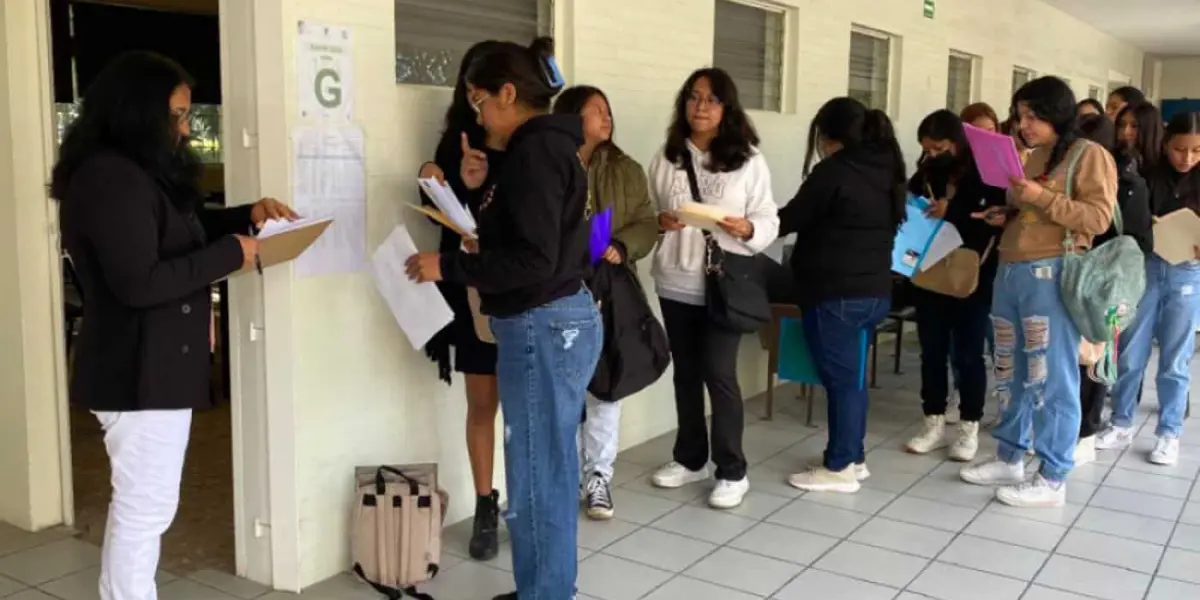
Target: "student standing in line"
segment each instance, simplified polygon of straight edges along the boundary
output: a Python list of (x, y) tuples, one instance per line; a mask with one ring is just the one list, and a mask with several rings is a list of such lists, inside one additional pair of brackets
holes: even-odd
[(1146, 98), (1143, 92), (1137, 88), (1130, 86), (1124, 86), (1112, 91), (1108, 97), (1105, 109), (1105, 114), (1111, 119), (1115, 121), (1120, 111), (1130, 104), (1137, 104), (1146, 102)]
[[(843, 97), (830, 100), (819, 110), (810, 127), (804, 169), (805, 179), (794, 198), (780, 211), (781, 235), (797, 233), (791, 264), (800, 297), (803, 329), (828, 398), (829, 439), (822, 464), (788, 477), (788, 484), (803, 490), (854, 493), (868, 474), (865, 462), (864, 438), (866, 434), (868, 403), (866, 371), (867, 339), (889, 310), (892, 287), (891, 260), (894, 238), (905, 216), (906, 184), (904, 161), (890, 120), (882, 110), (869, 110), (856, 99)], [(815, 153), (822, 159), (813, 167)]]
[[(1191, 379), (1190, 365), (1195, 349), (1195, 333), (1200, 324), (1200, 248), (1196, 248), (1196, 260), (1172, 266), (1155, 254), (1147, 254), (1147, 286), (1133, 324), (1122, 337), (1123, 347), (1118, 359), (1118, 382), (1114, 388), (1112, 426), (1097, 439), (1097, 448), (1115, 449), (1129, 447), (1134, 437), (1133, 420), (1136, 404), (1136, 395), (1151, 355), (1153, 341), (1157, 341), (1160, 353), (1157, 380), (1159, 412), (1156, 430), (1157, 441), (1149, 456), (1150, 463), (1170, 466), (1178, 460), (1179, 442)], [(1200, 118), (1200, 112), (1181, 112), (1172, 117), (1165, 130), (1166, 141), (1162, 157), (1150, 169), (1151, 210), (1156, 217), (1161, 217), (1183, 208), (1200, 212)]]
[[(476, 493), (473, 529), (468, 548), (469, 555), (476, 560), (491, 560), (498, 552), (499, 493), (493, 489), (496, 417), (500, 406), (496, 378), (496, 345), (480, 340), (476, 332), (465, 286), (443, 280), (437, 286), (455, 313), (454, 321), (430, 340), (425, 347), (426, 354), (438, 364), (440, 378), (450, 383), (450, 348), (454, 348), (453, 370), (464, 375), (467, 405), (466, 434), (467, 451)], [(487, 136), (467, 98), (466, 70), (475, 56), (500, 42), (485, 41), (472, 46), (463, 57), (451, 103), (445, 117), (445, 126), (433, 162), (426, 162), (419, 171), (422, 178), (433, 177), (448, 183), (456, 195), (477, 218), (484, 192), (500, 172), (504, 153), (487, 145)], [(465, 241), (449, 227), (441, 226), (439, 252), (456, 253)]]
[[(685, 203), (698, 201), (729, 213), (711, 236), (725, 253), (757, 255), (777, 238), (778, 220), (767, 162), (755, 146), (760, 139), (740, 103), (733, 79), (721, 68), (705, 68), (691, 74), (678, 93), (666, 143), (649, 167), (650, 192), (659, 209), (659, 227), (665, 232), (654, 259), (653, 273), (674, 365), (675, 402), (679, 427), (673, 451), (673, 460), (654, 472), (652, 483), (661, 488), (675, 488), (707, 479), (710, 445), (704, 393), (706, 387), (712, 404), (711, 458), (716, 467), (716, 484), (708, 498), (711, 507), (724, 509), (739, 506), (749, 488), (747, 464), (743, 451), (744, 407), (737, 375), (737, 356), (743, 334), (719, 328), (708, 315), (706, 296), (706, 232), (683, 224), (674, 214)], [(687, 168), (694, 169), (701, 198), (693, 200)]]
[[(612, 208), (613, 240), (601, 259), (611, 264), (624, 265), (636, 273), (636, 262), (646, 257), (653, 249), (658, 239), (657, 217), (649, 196), (645, 170), (613, 142), (614, 125), (611, 108), (606, 95), (600, 89), (590, 86), (578, 86), (563, 91), (555, 102), (555, 114), (581, 115), (583, 122), (584, 143), (579, 152), (588, 172), (588, 202), (591, 215)], [(603, 401), (588, 395), (586, 419), (581, 429), (583, 475), (588, 517), (603, 520), (613, 518), (614, 508), (610, 486), (618, 448), (621, 403)]]
[[(1150, 148), (1139, 142), (1130, 145), (1116, 144), (1115, 124), (1102, 113), (1080, 117), (1079, 127), (1081, 136), (1110, 149), (1115, 155), (1118, 171), (1118, 205), (1123, 221), (1123, 233), (1134, 238), (1142, 251), (1148, 256), (1153, 252), (1152, 228), (1148, 185), (1140, 173), (1138, 156), (1149, 156), (1157, 160), (1162, 138), (1161, 119), (1153, 119), (1145, 130), (1145, 138), (1154, 140)], [(1074, 456), (1075, 466), (1094, 462), (1098, 445), (1096, 435), (1101, 430), (1103, 409), (1110, 388), (1090, 378), (1091, 364), (1080, 364), (1081, 380), (1080, 395), (1082, 418), (1079, 437)], [(1093, 240), (1095, 248), (1117, 236), (1115, 226)], [(1081, 348), (1092, 344), (1084, 339)]]
[(1088, 98), (1081, 101), (1077, 104), (1077, 114), (1080, 118), (1091, 115), (1105, 116), (1105, 107), (1097, 100), (1092, 98)]
[(506, 41), (480, 52), (467, 67), (467, 95), (491, 141), (506, 151), (504, 166), (480, 205), (478, 253), (420, 253), (407, 260), (409, 276), (418, 281), (451, 281), (478, 289), (498, 347), (497, 377), (504, 422), (508, 507), (505, 516), (512, 539), (514, 576), (518, 592), (497, 597), (502, 600), (559, 600), (573, 597), (577, 568), (577, 529), (579, 474), (576, 436), (588, 386), (602, 345), (599, 313), (583, 282), (589, 268), (587, 197), (587, 174), (577, 153), (585, 138), (578, 115), (548, 115), (552, 100), (563, 83), (548, 39), (542, 37), (527, 48)]
[[(977, 485), (1005, 485), (995, 493), (999, 502), (1018, 507), (1061, 506), (1065, 501), (1066, 479), (1071, 470), (1080, 421), (1078, 353), (1081, 337), (1065, 306), (1059, 288), (1067, 230), (1074, 232), (1076, 248), (1089, 248), (1093, 237), (1109, 229), (1117, 196), (1117, 172), (1111, 153), (1093, 142), (1077, 138), (1076, 99), (1066, 82), (1054, 77), (1043, 77), (1025, 84), (1014, 96), (1012, 108), (1024, 146), (1032, 148), (1024, 165), (1025, 178), (1013, 180), (1008, 199), (1013, 209), (989, 211), (979, 215), (994, 224), (1006, 224), (999, 246), (1001, 263), (995, 284), (992, 310), (996, 344), (995, 373), (999, 393), (1010, 398), (1004, 416), (992, 433), (999, 441), (997, 458), (963, 468), (961, 478)], [(1025, 480), (1023, 457), (1030, 446), (1031, 433), (1042, 466), (1031, 482)], [(1066, 193), (1069, 164), (1077, 157), (1070, 197)]]
[[(918, 136), (923, 152), (917, 172), (909, 182), (909, 192), (931, 198), (930, 216), (944, 219), (955, 227), (963, 238), (963, 247), (976, 251), (981, 257), (978, 286), (967, 298), (958, 298), (919, 288), (915, 289), (918, 331), (921, 346), (922, 378), (921, 392), (925, 421), (923, 430), (905, 445), (910, 452), (924, 454), (948, 446), (951, 460), (966, 462), (973, 460), (978, 449), (979, 423), (983, 416), (987, 384), (987, 375), (983, 355), (990, 314), (993, 285), (999, 260), (994, 245), (1001, 230), (971, 215), (1005, 204), (1005, 190), (985, 185), (980, 178), (960, 118), (950, 111), (940, 110), (926, 117), (918, 127)], [(960, 395), (958, 433), (952, 443), (946, 434), (948, 395), (947, 360), (955, 366)]]
[(159, 56), (141, 52), (122, 55), (104, 68), (85, 92), (78, 118), (67, 129), (50, 182), (50, 196), (58, 201), (63, 245), (71, 258), (85, 302), (83, 323), (70, 385), (71, 403), (93, 412), (101, 424), (112, 473), (112, 494), (101, 557), (99, 595), (102, 600), (150, 600), (157, 597), (155, 582), (162, 536), (175, 518), (193, 411), (215, 407), (210, 390), (211, 284), (254, 263), (259, 248), (250, 230), (270, 219), (296, 218), (291, 209), (272, 199), (224, 210), (205, 210), (198, 185), (201, 165), (189, 146), (192, 80), (176, 63)]

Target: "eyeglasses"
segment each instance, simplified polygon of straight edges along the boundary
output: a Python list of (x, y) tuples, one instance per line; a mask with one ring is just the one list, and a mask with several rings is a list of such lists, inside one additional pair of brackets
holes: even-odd
[(704, 96), (694, 93), (688, 97), (687, 103), (699, 107), (706, 105), (716, 107), (722, 106), (722, 101), (717, 97), (713, 95)]
[(471, 108), (477, 114), (481, 112), (481, 105), (490, 97), (487, 95), (481, 95), (474, 99), (468, 98), (468, 101)]
[(174, 118), (177, 123), (191, 122), (192, 111), (190, 107), (188, 108), (178, 108), (170, 110), (170, 115)]

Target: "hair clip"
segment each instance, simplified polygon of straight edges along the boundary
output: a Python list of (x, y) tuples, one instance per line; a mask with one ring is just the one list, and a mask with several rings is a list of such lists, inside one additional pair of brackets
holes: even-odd
[(543, 75), (546, 81), (550, 87), (557, 90), (565, 85), (565, 80), (554, 56), (551, 55), (542, 57)]

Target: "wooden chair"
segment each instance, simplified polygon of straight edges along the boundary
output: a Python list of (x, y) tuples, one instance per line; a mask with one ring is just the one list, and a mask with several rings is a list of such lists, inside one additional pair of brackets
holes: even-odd
[[(774, 390), (778, 370), (780, 332), (783, 318), (799, 319), (801, 315), (800, 309), (792, 304), (772, 304), (772, 322), (759, 332), (760, 340), (764, 348), (768, 353), (768, 364), (766, 376), (766, 420), (772, 420), (774, 415)], [(813, 386), (804, 383), (801, 388), (800, 398), (807, 403), (805, 422), (806, 426), (812, 426), (813, 410), (813, 399), (814, 393)]]

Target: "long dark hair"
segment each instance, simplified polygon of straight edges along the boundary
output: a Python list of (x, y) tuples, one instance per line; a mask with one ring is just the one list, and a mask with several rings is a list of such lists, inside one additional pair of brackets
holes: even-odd
[(1146, 102), (1128, 103), (1118, 114), (1114, 122), (1115, 131), (1120, 129), (1122, 119), (1127, 115), (1131, 116), (1138, 129), (1138, 138), (1132, 147), (1126, 147), (1122, 144), (1119, 144), (1121, 150), (1137, 161), (1139, 171), (1144, 174), (1154, 165), (1158, 164), (1162, 155), (1165, 140), (1165, 136), (1162, 116), (1158, 109), (1151, 104)]
[[(557, 114), (580, 114), (588, 102), (594, 97), (598, 96), (605, 101), (612, 116), (612, 106), (606, 94), (599, 88), (587, 85), (578, 85), (567, 89), (560, 93), (554, 103), (552, 111)], [(609, 139), (601, 144), (597, 149), (604, 148), (609, 148), (620, 151), (615, 142), (615, 117), (613, 117), (612, 132)]]
[(458, 147), (460, 143), (459, 139), (460, 133), (467, 133), (470, 144), (477, 148), (483, 145), (486, 135), (482, 126), (478, 124), (476, 113), (471, 107), (467, 94), (467, 70), (474, 58), (501, 43), (494, 40), (486, 40), (475, 44), (468, 49), (462, 59), (458, 73), (450, 105), (447, 109), (444, 119), (444, 126), (442, 143), (451, 143)]
[[(1037, 118), (1050, 124), (1058, 136), (1046, 166), (1045, 173), (1050, 173), (1061, 163), (1071, 145), (1078, 139), (1077, 128), (1077, 109), (1075, 96), (1069, 85), (1061, 79), (1053, 76), (1045, 76), (1030, 81), (1021, 87), (1014, 95), (1011, 106), (1011, 116), (1015, 127), (1019, 120), (1018, 105), (1024, 103)], [(1021, 140), (1028, 146), (1027, 140)]]
[(1105, 114), (1091, 114), (1078, 117), (1078, 137), (1088, 139), (1099, 144), (1114, 154), (1119, 150), (1116, 137), (1116, 129), (1112, 121)]
[[(942, 109), (932, 113), (923, 119), (917, 128), (918, 141), (925, 139), (940, 141), (949, 141), (956, 146), (955, 167), (952, 176), (956, 179), (975, 167), (972, 153), (965, 132), (963, 119), (950, 110)], [(918, 167), (927, 157), (927, 152), (923, 151), (918, 160)]]
[(1087, 98), (1080, 101), (1077, 105), (1077, 113), (1082, 113), (1082, 108), (1085, 106), (1091, 107), (1099, 115), (1105, 115), (1105, 107), (1097, 100), (1093, 98)]
[[(1170, 143), (1174, 137), (1188, 135), (1200, 135), (1200, 111), (1185, 111), (1175, 113), (1165, 127), (1164, 149), (1166, 144)], [(1176, 189), (1187, 194), (1182, 198), (1184, 205), (1196, 210), (1200, 210), (1200, 167), (1194, 166), (1186, 173), (1182, 173), (1182, 178), (1178, 181)], [(1165, 150), (1160, 159), (1161, 168), (1164, 173), (1173, 173), (1178, 178), (1178, 172), (1170, 163), (1168, 155)]]
[(1109, 98), (1115, 96), (1121, 98), (1125, 103), (1130, 104), (1141, 103), (1146, 101), (1145, 94), (1138, 88), (1131, 86), (1122, 86), (1109, 93)]
[(548, 67), (554, 55), (554, 43), (551, 37), (538, 37), (527, 48), (511, 42), (496, 42), (478, 50), (467, 67), (464, 79), (473, 86), (491, 93), (498, 93), (505, 84), (512, 84), (516, 91), (517, 101), (536, 111), (549, 111), (553, 97), (562, 87), (561, 82), (551, 81)]
[(713, 172), (729, 172), (738, 170), (747, 162), (759, 140), (758, 134), (740, 102), (736, 85), (730, 75), (721, 68), (698, 69), (689, 76), (677, 94), (672, 121), (667, 131), (667, 139), (664, 152), (665, 158), (674, 165), (681, 165), (687, 148), (686, 144), (692, 133), (691, 128), (687, 121), (687, 103), (695, 83), (703, 78), (708, 80), (714, 97), (722, 104), (723, 114), (716, 137), (712, 140), (709, 150), (709, 161), (705, 168)]
[(67, 192), (73, 175), (87, 160), (100, 153), (113, 152), (132, 160), (151, 176), (174, 203), (185, 209), (192, 209), (200, 198), (198, 179), (202, 165), (186, 140), (178, 135), (178, 117), (171, 114), (170, 97), (179, 86), (193, 86), (194, 82), (184, 69), (170, 59), (149, 52), (133, 52), (118, 56), (100, 72), (84, 94), (77, 119), (68, 127), (59, 151), (59, 158), (53, 169), (50, 185), (50, 196), (61, 201)]
[(907, 180), (903, 156), (890, 119), (883, 110), (868, 109), (858, 100), (848, 97), (839, 97), (829, 101), (822, 106), (810, 125), (803, 171), (806, 177), (810, 172), (819, 136), (842, 144), (844, 150), (860, 147), (874, 148), (889, 153), (893, 159), (894, 171), (892, 179), (892, 217), (897, 228), (904, 220), (907, 191)]

